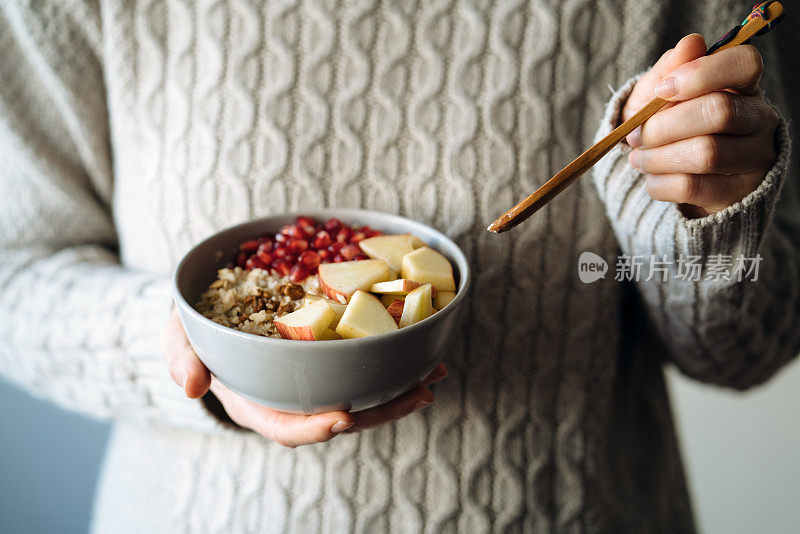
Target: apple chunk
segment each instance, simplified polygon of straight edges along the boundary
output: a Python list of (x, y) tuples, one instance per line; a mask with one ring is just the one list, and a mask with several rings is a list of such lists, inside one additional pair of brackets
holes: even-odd
[(356, 290), (352, 296), (343, 316), (335, 331), (344, 338), (358, 338), (376, 335), (397, 330), (398, 326), (393, 318), (376, 297), (362, 290)]
[(364, 239), (359, 242), (362, 251), (371, 258), (384, 260), (392, 270), (397, 271), (400, 269), (403, 256), (408, 253), (414, 250), (411, 234), (404, 234), (400, 235), (383, 235)]
[(346, 304), (355, 291), (359, 289), (366, 291), (375, 283), (390, 280), (389, 267), (385, 261), (377, 259), (321, 264), (318, 272), (321, 289), (331, 299)]
[(328, 329), (331, 323), (336, 317), (335, 311), (324, 300), (318, 300), (296, 311), (275, 319), (274, 323), (281, 336), (286, 339), (313, 341), (322, 339), (323, 332)]
[(384, 306), (388, 308), (390, 306), (397, 300), (404, 300), (406, 296), (402, 295), (397, 295), (385, 294), (380, 296), (380, 299)]
[(405, 279), (399, 279), (395, 280), (373, 284), (370, 289), (370, 292), (383, 294), (400, 295), (406, 295), (416, 288), (424, 284), (421, 283)]
[(335, 319), (331, 323), (330, 328), (334, 330), (345, 310), (346, 305), (339, 302), (316, 295), (307, 294), (303, 300), (303, 307), (307, 306), (312, 303), (321, 300), (325, 302), (333, 309), (336, 314)]
[(453, 291), (439, 291), (434, 296), (434, 306), (437, 310), (441, 310), (455, 298), (456, 293)]
[(332, 329), (328, 329), (324, 330), (320, 338), (320, 340), (335, 340), (342, 339), (342, 337)]
[(386, 309), (393, 318), (398, 325), (401, 318), (404, 306), (404, 300), (396, 299)]
[(412, 234), (411, 236), (411, 240), (413, 248), (416, 249), (427, 245), (418, 237)]
[(455, 283), (451, 265), (448, 259), (440, 253), (428, 247), (421, 247), (407, 254), (403, 258), (400, 273), (403, 278), (426, 284), (432, 284), (438, 291), (455, 291)]
[(434, 313), (432, 302), (432, 286), (428, 283), (415, 289), (407, 295), (404, 303), (401, 317), (399, 323), (400, 328), (406, 327), (421, 321)]

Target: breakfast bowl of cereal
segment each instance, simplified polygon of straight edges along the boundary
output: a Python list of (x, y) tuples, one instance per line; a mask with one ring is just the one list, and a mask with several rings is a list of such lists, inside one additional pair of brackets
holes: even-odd
[(173, 297), (190, 342), (197, 355), (221, 383), (256, 403), (290, 413), (317, 413), (334, 410), (359, 411), (383, 404), (418, 385), (443, 359), (452, 343), (470, 283), (470, 269), (465, 255), (453, 241), (427, 225), (395, 215), (354, 209), (324, 209), (266, 217), (228, 228), (200, 242), (183, 257), (173, 274)]

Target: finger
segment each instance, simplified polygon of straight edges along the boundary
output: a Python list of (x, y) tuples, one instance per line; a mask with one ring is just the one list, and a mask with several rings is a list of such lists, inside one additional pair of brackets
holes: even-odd
[(431, 391), (424, 387), (420, 386), (400, 397), (384, 405), (354, 414), (355, 424), (347, 431), (354, 431), (370, 428), (394, 421), (406, 416), (415, 411), (428, 406), (434, 401), (434, 397)]
[(651, 118), (636, 132), (628, 136), (629, 146), (649, 148), (665, 145), (680, 140), (707, 134), (722, 133), (736, 135), (749, 135), (765, 128), (774, 129), (778, 119), (776, 112), (761, 98), (739, 95), (725, 91), (710, 93), (685, 102), (681, 102), (669, 109), (658, 113)]
[(177, 311), (173, 310), (162, 338), (162, 349), (168, 361), (170, 376), (178, 385), (182, 387), (189, 398), (199, 398), (207, 392), (211, 383), (211, 376), (205, 365), (201, 362), (192, 348), (181, 323)]
[(732, 89), (743, 94), (756, 94), (763, 69), (763, 61), (757, 49), (750, 45), (741, 45), (722, 51), (710, 56), (704, 56), (681, 66), (671, 72), (655, 86), (655, 95), (673, 101), (688, 100), (710, 92)]
[(666, 174), (662, 175), (648, 175), (646, 180), (648, 194), (656, 200), (680, 203), (703, 207), (709, 213), (720, 211), (743, 198), (757, 187), (763, 175), (759, 174), (737, 175), (703, 175), (681, 174)]
[(647, 174), (744, 174), (752, 172), (763, 172), (771, 166), (775, 158), (775, 153), (772, 141), (767, 135), (740, 137), (725, 135), (703, 135), (652, 148), (641, 148), (633, 150), (629, 156), (629, 161), (632, 166)]
[(627, 120), (654, 98), (655, 87), (661, 79), (681, 65), (685, 64), (702, 56), (706, 53), (706, 46), (703, 37), (698, 34), (690, 34), (681, 39), (674, 48), (666, 52), (651, 69), (638, 80), (623, 109), (622, 119)]
[(353, 416), (344, 410), (312, 415), (291, 414), (278, 411), (255, 403), (240, 396), (214, 379), (212, 390), (222, 403), (230, 417), (239, 424), (248, 428), (284, 446), (293, 448), (302, 445), (328, 441), (353, 425)]
[(444, 364), (440, 363), (421, 383), (422, 386), (427, 386), (440, 381), (446, 377), (448, 373), (446, 368)]

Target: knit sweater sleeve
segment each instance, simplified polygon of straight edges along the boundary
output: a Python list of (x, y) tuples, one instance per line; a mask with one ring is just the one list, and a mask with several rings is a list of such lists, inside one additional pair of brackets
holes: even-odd
[[(623, 143), (614, 148), (595, 168), (594, 181), (621, 248), (616, 270), (618, 277), (635, 280), (652, 322), (670, 351), (670, 359), (687, 375), (708, 382), (741, 389), (764, 382), (799, 352), (800, 343), (800, 213), (797, 209), (798, 177), (790, 172), (791, 143), (786, 120), (782, 117), (775, 136), (777, 159), (757, 189), (737, 203), (714, 215), (692, 220), (686, 218), (674, 203), (651, 200), (647, 193), (644, 176), (628, 164), (627, 157), (632, 148)], [(634, 77), (617, 90), (607, 107), (598, 136), (605, 135), (618, 124), (620, 111), (638, 77)], [(698, 273), (691, 264), (703, 266)]]
[(115, 252), (115, 232), (110, 208), (112, 196), (112, 169), (101, 57), (100, 15), (80, 4), (42, 4), (35, 14), (10, 2), (0, 6), (0, 169), (0, 374), (38, 395), (72, 409), (102, 418), (125, 418), (210, 429), (219, 425), (197, 402), (183, 397), (181, 389), (171, 382), (159, 346), (159, 333), (167, 318), (171, 304), (167, 275), (133, 271), (122, 266)]

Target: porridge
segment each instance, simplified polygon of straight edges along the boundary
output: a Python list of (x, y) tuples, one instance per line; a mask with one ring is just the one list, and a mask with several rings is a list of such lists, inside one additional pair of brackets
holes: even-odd
[(298, 340), (328, 340), (363, 337), (391, 332), (420, 322), (447, 306), (457, 295), (452, 266), (447, 258), (411, 234), (385, 235), (368, 227), (351, 227), (334, 218), (322, 223), (303, 215), (276, 233), (242, 241), (230, 266), (219, 269), (217, 278), (203, 294), (195, 307), (204, 316), (221, 325), (248, 333), (268, 337)]

